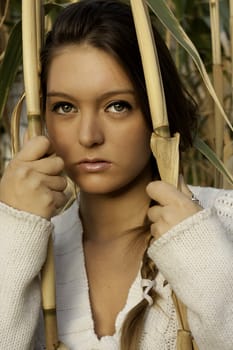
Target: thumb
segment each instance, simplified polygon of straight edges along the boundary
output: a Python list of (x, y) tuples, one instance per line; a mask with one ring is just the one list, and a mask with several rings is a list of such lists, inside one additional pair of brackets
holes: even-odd
[[(39, 136), (35, 136), (31, 138), (30, 139), (29, 132), (28, 128), (27, 128), (24, 133), (23, 138), (23, 146), (25, 146), (32, 138), (37, 137), (41, 137)], [(53, 147), (52, 144), (47, 136), (45, 136), (49, 141), (49, 148), (48, 148), (45, 156), (50, 156), (54, 157), (56, 155)]]

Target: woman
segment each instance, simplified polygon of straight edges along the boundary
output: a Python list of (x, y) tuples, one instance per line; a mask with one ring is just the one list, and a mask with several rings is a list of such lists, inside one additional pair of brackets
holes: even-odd
[[(6, 170), (0, 185), (1, 279), (1, 349), (44, 349), (43, 328), (39, 319), (40, 297), (38, 275), (45, 259), (48, 238), (54, 229), (59, 338), (72, 350), (113, 349), (129, 350), (142, 349), (175, 349), (178, 324), (171, 294), (173, 289), (187, 307), (189, 324), (200, 350), (231, 350), (233, 343), (232, 327), (233, 323), (232, 300), (233, 282), (232, 233), (232, 192), (214, 189), (192, 188), (201, 205), (192, 200), (191, 192), (180, 178), (180, 191), (161, 181), (150, 150), (150, 137), (152, 129), (141, 62), (130, 7), (117, 0), (83, 0), (66, 8), (58, 18), (46, 41), (42, 54), (42, 87), (48, 137), (37, 137), (27, 142)], [(191, 143), (196, 111), (195, 105), (183, 88), (164, 42), (154, 27), (154, 31), (164, 83), (171, 133), (179, 132), (181, 136), (181, 149), (186, 149)], [(79, 188), (78, 200), (62, 215), (53, 217), (66, 201), (64, 191), (67, 182), (61, 174), (63, 169)]]

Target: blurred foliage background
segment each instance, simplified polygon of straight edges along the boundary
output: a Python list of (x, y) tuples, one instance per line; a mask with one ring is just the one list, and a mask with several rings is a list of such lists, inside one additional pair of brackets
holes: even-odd
[[(196, 47), (202, 59), (209, 76), (215, 87), (218, 96), (232, 125), (233, 123), (232, 100), (232, 48), (231, 39), (232, 21), (231, 16), (232, 0), (221, 0), (217, 1), (209, 0), (166, 0), (165, 2), (170, 8), (189, 37)], [(0, 137), (0, 178), (11, 155), (10, 136), (11, 117), (13, 109), (24, 90), (22, 72), (21, 23), (21, 2), (17, 0), (0, 0), (0, 7)], [(233, 134), (223, 121), (221, 126), (216, 125), (215, 119), (216, 109), (214, 103), (207, 90), (190, 56), (174, 39), (170, 32), (160, 26), (168, 46), (174, 58), (177, 67), (187, 88), (199, 105), (199, 123), (198, 136), (210, 146), (224, 163), (229, 172), (233, 175)], [(183, 169), (186, 180), (189, 184), (233, 188), (226, 179), (219, 176), (214, 167), (197, 149), (193, 148), (183, 154)], [(45, 25), (48, 30), (60, 9), (69, 1), (43, 1), (46, 16)], [(220, 47), (220, 58), (215, 62), (213, 47), (218, 39), (212, 34), (216, 26), (211, 23), (210, 9), (217, 4), (219, 11), (219, 33)], [(221, 142), (223, 148), (218, 151), (216, 141), (216, 128), (222, 128)], [(20, 130), (22, 134), (26, 126), (26, 120), (23, 108)], [(216, 66), (218, 72), (216, 76)]]

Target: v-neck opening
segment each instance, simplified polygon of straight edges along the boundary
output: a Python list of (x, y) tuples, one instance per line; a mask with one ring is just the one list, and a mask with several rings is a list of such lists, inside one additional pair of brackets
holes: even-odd
[[(78, 212), (78, 199), (70, 208), (56, 219), (55, 249), (56, 268), (58, 272), (56, 279), (57, 288), (58, 322), (58, 327), (61, 338), (69, 336), (75, 339), (77, 333), (86, 332), (90, 340), (92, 339), (96, 346), (100, 346), (110, 344), (116, 344), (119, 336), (121, 326), (127, 313), (142, 300), (142, 294), (140, 284), (140, 268), (129, 289), (124, 307), (120, 310), (115, 319), (114, 325), (115, 329), (114, 334), (100, 337), (96, 334), (94, 327), (94, 322), (89, 291), (89, 286), (85, 262), (82, 231), (82, 224)], [(69, 227), (67, 227), (67, 220), (69, 217)], [(64, 226), (63, 222), (66, 222), (66, 226)]]
[[(137, 292), (141, 289), (137, 285), (140, 285), (140, 267), (129, 289), (126, 300), (122, 309), (118, 312), (114, 322), (114, 332), (112, 335), (108, 335), (98, 336), (95, 330), (95, 324), (94, 320), (92, 307), (91, 305), (90, 290), (87, 272), (86, 266), (84, 249), (83, 240), (83, 231), (81, 237), (82, 253), (82, 257), (83, 269), (85, 276), (85, 281), (87, 293), (88, 303), (88, 307), (92, 329), (93, 334), (96, 340), (101, 343), (108, 339), (114, 338), (120, 330), (123, 323), (123, 320), (126, 314), (138, 303), (142, 300), (142, 295)], [(130, 301), (135, 300), (136, 298), (137, 302), (133, 303)], [(82, 225), (80, 218), (79, 218), (81, 225)]]

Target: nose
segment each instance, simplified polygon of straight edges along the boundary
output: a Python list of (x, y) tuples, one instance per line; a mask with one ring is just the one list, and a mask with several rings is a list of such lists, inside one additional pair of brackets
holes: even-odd
[(104, 141), (104, 132), (102, 124), (100, 119), (97, 114), (97, 113), (90, 112), (86, 112), (81, 114), (80, 118), (79, 127), (79, 142), (82, 146), (87, 147), (89, 148), (94, 146), (101, 145)]

